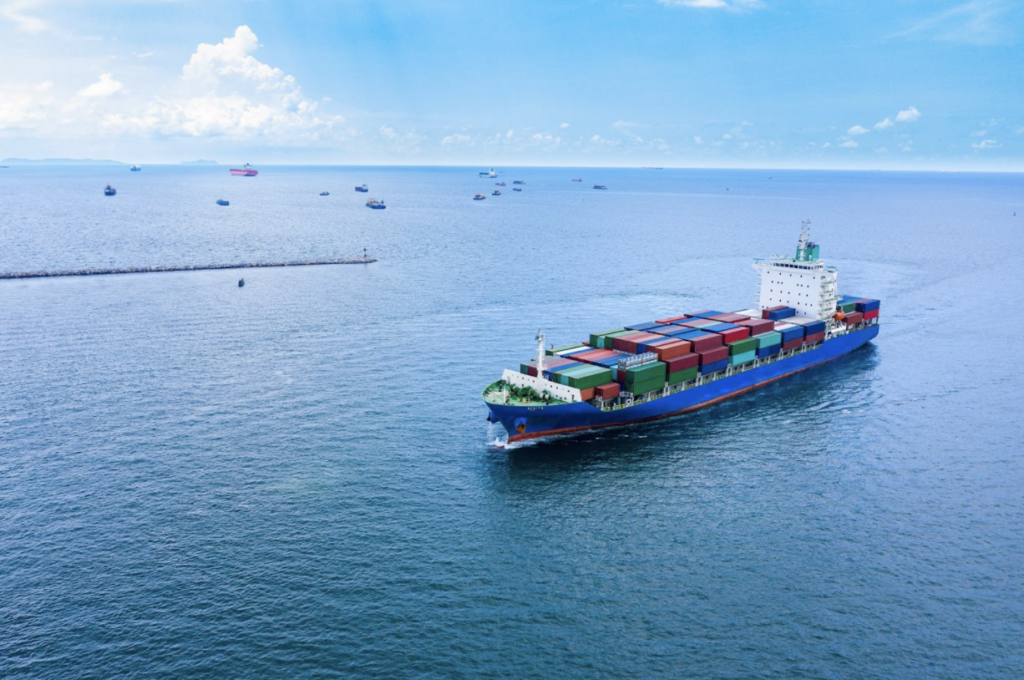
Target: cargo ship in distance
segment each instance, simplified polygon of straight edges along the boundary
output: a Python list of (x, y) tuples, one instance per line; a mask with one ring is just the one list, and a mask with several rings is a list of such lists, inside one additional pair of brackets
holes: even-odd
[(502, 424), (511, 442), (656, 420), (693, 411), (741, 394), (854, 351), (878, 336), (880, 300), (838, 294), (838, 268), (826, 266), (820, 255), (820, 246), (809, 239), (809, 222), (804, 222), (794, 258), (778, 257), (755, 260), (754, 265), (760, 276), (758, 307), (729, 313), (715, 310), (695, 311), (591, 334), (586, 343), (545, 350), (544, 334), (537, 332), (538, 357), (520, 365), (518, 371), (508, 369), (482, 392), (490, 422)]
[(258, 171), (252, 168), (250, 164), (246, 163), (241, 169), (235, 168), (230, 169), (230, 174), (234, 176), (239, 176), (252, 177), (258, 175)]

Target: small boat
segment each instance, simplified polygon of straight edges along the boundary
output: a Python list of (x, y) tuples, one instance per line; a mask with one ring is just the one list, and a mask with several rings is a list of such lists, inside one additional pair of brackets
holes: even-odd
[(519, 187), (515, 187), (514, 186), (513, 191), (517, 192), (521, 192), (522, 190), (523, 189)]
[(515, 185), (525, 185), (525, 181), (519, 180), (514, 180), (513, 183)]
[(250, 164), (247, 163), (240, 169), (233, 168), (229, 170), (230, 174), (234, 176), (239, 176), (252, 177), (258, 175), (258, 171), (252, 168)]
[(379, 201), (375, 199), (371, 198), (366, 202), (366, 206), (372, 209), (385, 209), (386, 206), (383, 200)]
[(601, 190), (605, 190), (608, 188), (604, 185), (595, 185), (594, 184), (593, 189)]
[(507, 185), (506, 184), (505, 182), (501, 182), (499, 183), (495, 183), (495, 186), (499, 186), (503, 187)]
[(229, 206), (230, 204), (228, 200), (222, 199), (218, 199), (216, 202), (217, 205), (224, 206)]
[(573, 179), (570, 181), (575, 182), (582, 182), (582, 179), (580, 178), (578, 179)]
[(329, 192), (325, 191), (318, 194), (321, 196), (329, 196)]
[(131, 172), (138, 172), (142, 170), (142, 167), (137, 165), (133, 165), (129, 168)]
[(480, 172), (478, 176), (488, 178), (493, 178), (497, 176), (497, 174), (494, 170), (493, 168), (486, 172)]
[(110, 185), (107, 185), (104, 190), (104, 195), (107, 196), (115, 196), (117, 192), (115, 188)]
[(356, 192), (361, 192), (365, 193), (368, 192), (368, 188), (366, 184), (362, 184), (364, 185), (354, 187)]
[(500, 196), (501, 194), (500, 190), (497, 190), (497, 189), (492, 192), (492, 196)]
[(245, 283), (244, 278), (240, 278), (238, 282), (238, 286), (239, 288), (244, 287)]
[(476, 193), (473, 200), (477, 200), (478, 201), (487, 199), (486, 198), (486, 196), (478, 193), (477, 195)]

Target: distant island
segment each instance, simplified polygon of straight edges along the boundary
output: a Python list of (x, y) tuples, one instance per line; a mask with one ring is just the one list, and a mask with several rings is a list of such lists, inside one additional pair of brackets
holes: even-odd
[(213, 160), (206, 160), (200, 159), (198, 160), (190, 161), (186, 161), (179, 163), (182, 165), (218, 165), (219, 163)]
[(60, 158), (40, 159), (6, 158), (0, 162), (6, 165), (126, 165), (126, 163), (107, 159), (100, 160), (94, 159), (80, 159)]

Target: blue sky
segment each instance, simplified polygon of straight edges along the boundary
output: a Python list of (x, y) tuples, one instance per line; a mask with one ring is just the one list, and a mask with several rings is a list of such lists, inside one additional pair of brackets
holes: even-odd
[(0, 0), (0, 157), (100, 157), (135, 162), (174, 162), (198, 158), (259, 163), (547, 165), (875, 168), (1024, 170), (1024, 3), (1013, 0), (865, 0), (672, 0), (515, 2), (338, 0), (327, 2), (148, 0)]

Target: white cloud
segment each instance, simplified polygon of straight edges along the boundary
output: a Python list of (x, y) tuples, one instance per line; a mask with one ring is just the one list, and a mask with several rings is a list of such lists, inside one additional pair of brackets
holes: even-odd
[(855, 148), (859, 146), (859, 143), (853, 140), (848, 140), (840, 144), (837, 146), (844, 148)]
[(679, 6), (684, 7), (706, 9), (725, 9), (729, 10), (752, 9), (758, 8), (763, 6), (762, 0), (657, 0), (658, 3), (667, 6), (674, 7)]
[(908, 109), (899, 111), (896, 117), (896, 122), (913, 122), (918, 120), (922, 114), (914, 106), (910, 106)]
[(940, 41), (964, 43), (978, 45), (991, 45), (1012, 41), (1014, 36), (1010, 26), (1013, 22), (1000, 18), (1006, 13), (1014, 9), (1014, 3), (1009, 0), (971, 0), (964, 3), (945, 10), (936, 15), (919, 21), (907, 29), (887, 36), (889, 38), (916, 37)]
[(559, 127), (563, 129), (570, 127), (570, 124), (566, 122), (564, 122), (560, 124)]
[(14, 24), (19, 30), (30, 33), (36, 33), (46, 31), (51, 28), (49, 23), (37, 17), (31, 16), (25, 12), (35, 9), (40, 3), (36, 0), (10, 0), (0, 3), (0, 19), (4, 19)]
[(123, 89), (123, 84), (112, 77), (112, 73), (105, 73), (100, 76), (98, 81), (78, 91), (78, 97), (97, 98), (107, 97)]
[(379, 134), (384, 138), (392, 140), (397, 139), (398, 135), (393, 128), (385, 125), (381, 125), (379, 129)]
[(1024, 127), (1020, 127), (1015, 130), (1015, 134), (1024, 134)]
[(829, 148), (832, 146), (831, 143), (832, 142), (825, 142), (822, 146), (822, 148)]
[(506, 134), (506, 139), (511, 139), (514, 135), (514, 130), (510, 128)]
[(442, 139), (441, 144), (446, 146), (461, 145), (466, 145), (473, 139), (468, 135), (458, 133), (446, 136)]
[(885, 129), (893, 126), (894, 123), (891, 118), (887, 117), (881, 121), (880, 121), (873, 126), (875, 130)]
[(881, 154), (885, 154), (888, 153), (888, 148), (884, 147), (879, 147), (875, 149), (875, 153)]
[(730, 140), (733, 138), (731, 134), (727, 133), (725, 133), (724, 135), (723, 133), (722, 139), (726, 140)]
[(855, 125), (848, 129), (847, 134), (853, 136), (866, 134), (870, 131), (868, 129), (860, 125)]
[(988, 130), (980, 130), (971, 133), (971, 136), (976, 137), (984, 137), (988, 134)]
[(630, 128), (636, 127), (635, 123), (624, 121), (617, 121), (612, 124), (612, 126), (624, 135), (631, 141), (635, 143), (643, 143), (643, 138), (631, 131)]
[(986, 139), (978, 143), (972, 143), (972, 148), (977, 149), (989, 149), (1002, 147), (1000, 143), (993, 139)]
[(52, 91), (52, 82), (45, 81), (33, 86), (5, 86), (4, 96), (0, 98), (0, 132), (6, 129), (17, 130), (31, 129), (46, 120), (55, 101)]

